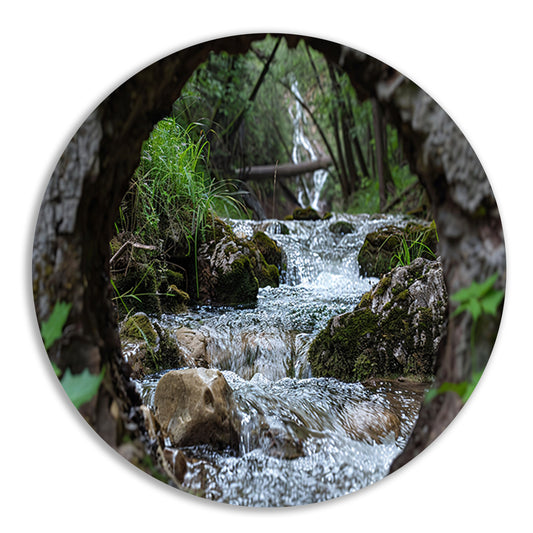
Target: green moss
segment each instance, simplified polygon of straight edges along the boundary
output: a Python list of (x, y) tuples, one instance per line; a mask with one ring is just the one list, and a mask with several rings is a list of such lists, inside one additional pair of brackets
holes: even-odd
[(279, 268), (281, 266), (282, 254), (281, 249), (276, 242), (265, 233), (261, 231), (256, 231), (252, 237), (252, 241), (263, 256), (267, 264), (276, 266)]
[(305, 208), (296, 208), (292, 215), (294, 220), (320, 220), (321, 218), (318, 212), (309, 206)]
[(381, 276), (390, 270), (394, 265), (396, 253), (401, 255), (403, 243), (407, 243), (412, 260), (419, 256), (430, 260), (434, 259), (437, 253), (438, 237), (434, 220), (432, 223), (426, 225), (412, 222), (406, 225), (404, 229), (394, 226), (390, 226), (368, 234), (360, 250), (358, 258), (361, 273), (370, 276)]
[(170, 285), (167, 289), (165, 293), (160, 296), (161, 306), (164, 312), (177, 314), (185, 312), (190, 301), (189, 294), (173, 285)]
[(280, 274), (277, 266), (273, 265), (269, 265), (265, 263), (261, 271), (261, 275), (258, 279), (259, 287), (264, 287), (269, 286), (274, 287), (278, 287), (279, 285)]
[(409, 291), (408, 289), (404, 289), (404, 290), (400, 292), (395, 296), (394, 301), (395, 303), (407, 300), (409, 297)]
[(245, 255), (240, 255), (232, 262), (230, 270), (219, 277), (216, 287), (216, 299), (219, 304), (230, 305), (250, 304), (256, 302), (259, 285), (258, 281), (254, 273), (252, 264), (250, 258)]
[(368, 379), (374, 375), (374, 368), (375, 366), (370, 357), (365, 353), (363, 353), (357, 358), (353, 368), (353, 375), (354, 381), (362, 382)]
[[(158, 295), (159, 289), (159, 284), (155, 264), (149, 264), (133, 263), (126, 273), (116, 276), (114, 282), (118, 292), (118, 298), (122, 300), (130, 312), (141, 311), (150, 314), (157, 315), (161, 315), (161, 307)], [(119, 304), (118, 306), (119, 312), (123, 312), (123, 306)]]
[(165, 278), (168, 286), (174, 286), (180, 289), (185, 288), (185, 279), (184, 275), (180, 272), (175, 271), (170, 269), (166, 269), (164, 273)]
[(371, 304), (373, 299), (372, 292), (373, 291), (369, 291), (365, 293), (364, 293), (358, 305), (359, 308), (365, 308), (370, 307)]
[(329, 231), (337, 235), (342, 235), (349, 234), (354, 232), (354, 228), (353, 225), (345, 221), (337, 221), (329, 226)]
[(124, 323), (121, 328), (121, 335), (125, 338), (146, 341), (150, 346), (154, 346), (157, 341), (157, 333), (148, 317), (145, 313), (139, 312), (134, 315), (129, 317)]
[[(316, 337), (309, 350), (308, 357), (314, 377), (333, 377), (346, 381), (354, 381), (353, 369), (359, 355), (367, 349), (369, 337), (376, 333), (378, 317), (368, 309), (358, 309), (354, 312), (331, 320), (326, 328)], [(331, 333), (334, 320), (338, 322)]]
[(384, 294), (386, 290), (390, 287), (391, 283), (391, 276), (389, 275), (385, 275), (387, 276), (382, 277), (373, 292), (374, 296), (380, 296)]

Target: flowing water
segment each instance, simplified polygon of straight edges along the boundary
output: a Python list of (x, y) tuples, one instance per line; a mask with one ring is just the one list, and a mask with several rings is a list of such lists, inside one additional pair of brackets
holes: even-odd
[[(332, 378), (316, 378), (312, 376), (306, 355), (310, 343), (332, 316), (352, 310), (362, 296), (377, 280), (359, 276), (357, 254), (367, 233), (387, 224), (403, 224), (403, 219), (393, 216), (374, 218), (364, 215), (341, 217), (353, 225), (353, 233), (337, 235), (328, 230), (337, 217), (324, 221), (230, 221), (235, 232), (244, 238), (260, 228), (276, 240), (283, 250), (286, 267), (279, 288), (260, 288), (257, 305), (249, 308), (223, 308), (199, 307), (183, 315), (164, 316), (160, 323), (167, 328), (189, 328), (203, 335), (212, 367), (221, 370), (232, 389), (237, 406), (241, 438), (239, 454), (214, 451), (204, 446), (188, 448), (185, 453), (191, 459), (183, 488), (199, 492), (207, 498), (228, 503), (253, 506), (285, 506), (323, 501), (355, 491), (386, 476), (391, 463), (403, 448), (417, 417), (424, 390), (385, 382), (367, 386), (357, 383), (344, 383)], [(151, 405), (159, 375), (147, 378), (141, 385), (145, 404)]]
[[(299, 91), (297, 79), (291, 83), (291, 92), (298, 97), (294, 103), (288, 110), (292, 120), (293, 130), (293, 148), (291, 156), (293, 163), (297, 164), (307, 160), (314, 161), (318, 159), (319, 155), (316, 148), (305, 133), (305, 127), (307, 123), (307, 118), (302, 105), (303, 98)], [(319, 209), (320, 194), (326, 182), (328, 175), (328, 171), (324, 169), (318, 169), (312, 173), (310, 177), (304, 176), (300, 178), (300, 188), (298, 194), (298, 200), (301, 206), (305, 207), (309, 206), (316, 210)]]

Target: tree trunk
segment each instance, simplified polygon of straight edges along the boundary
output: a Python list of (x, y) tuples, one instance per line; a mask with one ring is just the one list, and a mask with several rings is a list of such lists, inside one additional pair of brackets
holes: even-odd
[(389, 194), (394, 191), (394, 185), (388, 164), (386, 136), (383, 118), (379, 102), (375, 99), (372, 99), (375, 146), (379, 187), (380, 211), (383, 212), (387, 203), (387, 199)]
[(316, 160), (299, 163), (287, 163), (279, 165), (264, 165), (247, 167), (235, 170), (236, 175), (245, 180), (273, 180), (275, 171), (278, 177), (292, 177), (301, 175), (321, 169), (326, 169), (333, 164), (330, 156), (325, 156)]

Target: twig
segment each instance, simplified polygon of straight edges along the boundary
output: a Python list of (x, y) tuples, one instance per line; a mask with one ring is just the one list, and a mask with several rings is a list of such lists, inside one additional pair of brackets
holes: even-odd
[(109, 261), (111, 267), (124, 253), (127, 247), (130, 246), (134, 248), (149, 250), (157, 250), (157, 246), (147, 245), (143, 244), (132, 241), (127, 241), (118, 250)]

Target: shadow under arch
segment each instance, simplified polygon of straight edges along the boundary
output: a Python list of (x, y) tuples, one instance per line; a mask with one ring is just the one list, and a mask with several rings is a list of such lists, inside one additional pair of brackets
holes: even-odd
[[(74, 374), (87, 368), (95, 374), (106, 368), (104, 380), (96, 397), (82, 407), (81, 413), (101, 437), (116, 449), (126, 432), (141, 439), (144, 431), (139, 398), (128, 378), (128, 370), (122, 358), (116, 316), (111, 300), (109, 243), (119, 205), (139, 160), (142, 143), (158, 121), (169, 114), (186, 81), (211, 52), (246, 53), (254, 41), (265, 38), (265, 34), (251, 34), (218, 39), (193, 46), (166, 57), (139, 72), (110, 94), (88, 117), (69, 143), (55, 168), (41, 205), (34, 238), (32, 282), (36, 313), (40, 323), (48, 318), (56, 301), (69, 301), (72, 306), (63, 336), (49, 351), (49, 357), (61, 370), (70, 367)], [(371, 56), (335, 43), (307, 36), (283, 35), (290, 47), (303, 40), (347, 73), (361, 100), (372, 97), (379, 101), (386, 118), (396, 127), (403, 140), (410, 166), (428, 193), (440, 237), (439, 247), (449, 294), (498, 272), (498, 289), (505, 286), (505, 251), (502, 227), (496, 202), (483, 168), (467, 140), (444, 110), (419, 87), (392, 68)], [(393, 464), (392, 471), (408, 462), (436, 438), (456, 416), (462, 405), (456, 395), (441, 394), (422, 407), (418, 421), (406, 448)], [(436, 383), (464, 381), (470, 375), (469, 316), (465, 314), (449, 318), (447, 339), (442, 343), (437, 363)], [(501, 316), (501, 311), (477, 333), (477, 354), (481, 369), (486, 364), (493, 346)]]

